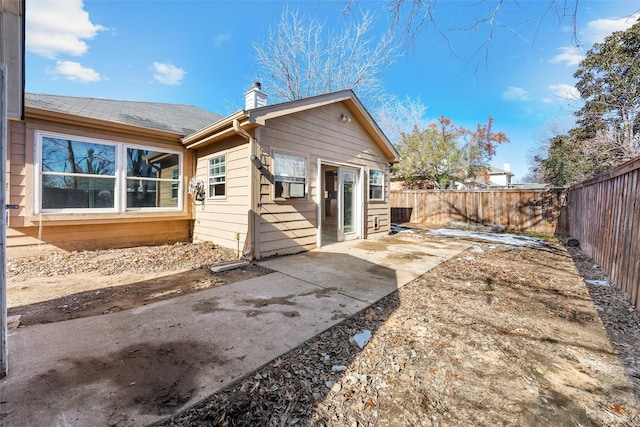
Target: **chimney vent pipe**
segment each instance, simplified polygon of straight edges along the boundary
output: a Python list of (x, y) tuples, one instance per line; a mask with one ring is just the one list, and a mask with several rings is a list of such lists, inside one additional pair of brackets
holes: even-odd
[(248, 110), (266, 106), (267, 104), (267, 94), (261, 91), (261, 82), (253, 82), (251, 90), (245, 93), (245, 109)]

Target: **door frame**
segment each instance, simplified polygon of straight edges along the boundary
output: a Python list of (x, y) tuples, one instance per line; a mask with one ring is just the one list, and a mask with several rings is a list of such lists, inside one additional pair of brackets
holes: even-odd
[[(340, 168), (347, 168), (355, 171), (357, 180), (356, 193), (356, 219), (355, 234), (349, 239), (360, 239), (364, 238), (365, 214), (364, 204), (365, 200), (365, 187), (364, 183), (365, 171), (365, 167), (344, 162), (340, 162), (318, 158), (317, 161), (316, 201), (317, 219), (317, 247), (322, 247), (322, 205), (324, 202), (324, 195), (325, 187), (322, 169), (322, 165)], [(338, 227), (342, 227), (341, 223)]]
[[(338, 170), (338, 226), (337, 241), (342, 241), (351, 240), (359, 238), (360, 209), (359, 206), (359, 187), (360, 183), (359, 170), (351, 167), (339, 167)], [(344, 229), (346, 220), (345, 215), (345, 199), (344, 195), (345, 171), (353, 175), (355, 179), (353, 193), (351, 220), (354, 220), (353, 226), (353, 230), (346, 234)]]

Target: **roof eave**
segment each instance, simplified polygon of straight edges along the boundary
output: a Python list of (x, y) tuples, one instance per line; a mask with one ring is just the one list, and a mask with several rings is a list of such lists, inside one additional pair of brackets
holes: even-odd
[(228, 136), (234, 132), (232, 126), (234, 120), (245, 121), (247, 117), (246, 111), (240, 110), (215, 122), (208, 126), (182, 138), (181, 142), (189, 149), (210, 144)]

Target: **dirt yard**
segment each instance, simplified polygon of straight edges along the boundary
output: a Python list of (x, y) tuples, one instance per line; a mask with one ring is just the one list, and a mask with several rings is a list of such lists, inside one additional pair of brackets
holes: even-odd
[(254, 264), (215, 274), (209, 269), (212, 264), (237, 260), (234, 252), (221, 249), (210, 243), (189, 244), (178, 243), (171, 245), (105, 250), (50, 253), (34, 257), (9, 259), (7, 267), (8, 273), (8, 315), (21, 326), (46, 323), (111, 313), (261, 275), (271, 271)]
[[(300, 425), (335, 426), (523, 425), (532, 426), (639, 426), (640, 356), (640, 317), (615, 287), (606, 285), (602, 271), (578, 249), (550, 243), (542, 247), (520, 247), (474, 242), (473, 247), (360, 313), (344, 321), (195, 406), (175, 415), (161, 425), (260, 426)], [(21, 326), (107, 313), (267, 273), (258, 265), (213, 276), (207, 267), (214, 262), (231, 259), (234, 255), (208, 245), (176, 245), (164, 247), (48, 255), (29, 259), (9, 260), (9, 314), (20, 315)], [(362, 350), (356, 341), (369, 330), (372, 335)], [(153, 364), (155, 352), (150, 352), (144, 363)], [(446, 238), (423, 235), (424, 239), (442, 240)], [(115, 419), (113, 425), (128, 425)], [(597, 280), (586, 285), (584, 279)]]

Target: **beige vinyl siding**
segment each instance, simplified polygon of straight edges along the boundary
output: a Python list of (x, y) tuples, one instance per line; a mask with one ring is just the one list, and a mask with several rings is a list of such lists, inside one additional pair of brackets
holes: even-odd
[[(376, 233), (389, 230), (388, 187), (388, 164), (386, 158), (362, 126), (355, 120), (346, 123), (340, 120), (340, 113), (351, 114), (343, 103), (337, 103), (266, 121), (266, 126), (260, 129), (260, 145), (263, 162), (273, 174), (273, 152), (281, 150), (287, 153), (307, 158), (307, 200), (273, 201), (273, 185), (262, 177), (260, 192), (261, 205), (260, 252), (262, 257), (280, 254), (297, 252), (315, 247), (317, 239), (317, 164), (318, 158), (331, 162), (344, 163), (385, 172), (385, 200), (381, 202), (365, 203), (365, 232), (373, 232), (373, 215), (379, 215), (381, 227)], [(368, 199), (368, 181), (364, 185), (367, 201)], [(368, 180), (368, 174), (360, 178)]]
[[(171, 196), (173, 196), (173, 187), (171, 183), (163, 182), (158, 184), (157, 195), (157, 205), (160, 206), (167, 205), (170, 203), (175, 202), (175, 198)], [(178, 166), (174, 166), (172, 167), (164, 168), (159, 175), (159, 178), (164, 179), (173, 179), (174, 173), (178, 168)]]
[(260, 241), (260, 251), (261, 257), (290, 254), (312, 249), (316, 246), (317, 238), (316, 204), (311, 200), (288, 202), (266, 203), (261, 206)]
[[(382, 231), (388, 231), (390, 226), (390, 222), (389, 209), (388, 204), (384, 203), (375, 203), (373, 204), (369, 203), (367, 211), (367, 219), (366, 226), (367, 234), (373, 234), (378, 233)], [(379, 228), (377, 229), (374, 228), (374, 219), (375, 215), (379, 217)]]
[[(371, 168), (371, 170), (380, 170), (384, 173), (383, 200), (368, 201), (369, 190), (368, 186), (369, 182), (369, 178), (367, 174), (366, 181), (367, 186), (366, 191), (367, 199), (368, 203), (366, 205), (366, 220), (365, 227), (367, 235), (385, 232), (390, 232), (391, 221), (389, 200), (390, 190), (390, 176), (388, 167), (385, 165), (382, 169)], [(374, 229), (374, 217), (378, 215), (379, 221), (379, 229)]]
[(134, 246), (144, 244), (159, 244), (190, 240), (191, 203), (183, 183), (183, 210), (175, 212), (145, 212), (66, 214), (52, 214), (34, 215), (34, 185), (39, 185), (34, 177), (35, 131), (38, 130), (158, 148), (182, 152), (183, 166), (183, 181), (193, 169), (192, 153), (186, 151), (178, 140), (145, 138), (141, 136), (79, 127), (45, 121), (27, 119), (26, 122), (10, 121), (9, 142), (9, 203), (19, 205), (19, 210), (10, 210), (9, 225), (7, 232), (7, 254), (34, 254), (44, 249), (61, 249), (68, 250)]
[[(196, 177), (204, 181), (207, 195), (203, 205), (194, 205), (194, 240), (211, 241), (221, 246), (235, 250), (244, 248), (247, 236), (249, 205), (249, 146), (246, 140), (239, 137), (233, 137), (219, 144), (215, 144), (197, 151)], [(208, 181), (209, 159), (225, 154), (226, 164), (226, 189), (224, 197), (216, 198), (210, 198), (208, 192)]]
[(28, 181), (26, 174), (26, 127), (24, 122), (13, 121), (9, 121), (9, 150), (7, 158), (9, 175), (7, 180), (9, 191), (8, 199), (10, 204), (18, 205), (20, 209), (14, 210), (9, 210), (9, 227), (14, 226), (20, 226), (24, 225), (24, 221)]

